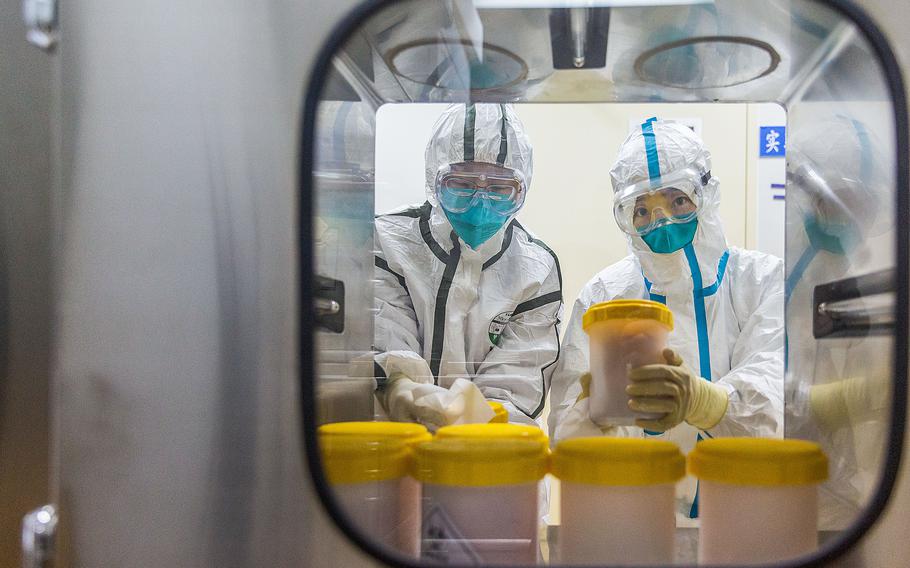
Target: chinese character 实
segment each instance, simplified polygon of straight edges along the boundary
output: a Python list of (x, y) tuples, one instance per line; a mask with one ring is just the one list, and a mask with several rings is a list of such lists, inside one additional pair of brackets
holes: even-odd
[(765, 135), (765, 140), (766, 144), (765, 151), (766, 154), (775, 153), (780, 153), (780, 133), (775, 130), (771, 130)]

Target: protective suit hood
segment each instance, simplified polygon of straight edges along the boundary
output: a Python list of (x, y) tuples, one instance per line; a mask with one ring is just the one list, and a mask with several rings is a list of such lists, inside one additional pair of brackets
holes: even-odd
[[(692, 166), (704, 174), (711, 171), (710, 155), (699, 138), (687, 126), (671, 121), (650, 119), (630, 134), (621, 146), (617, 160), (610, 172), (614, 193), (622, 188), (647, 179), (653, 175), (656, 167), (660, 174), (665, 175)], [(705, 190), (703, 206), (698, 215), (698, 225), (692, 244), (703, 284), (710, 285), (717, 279), (718, 263), (728, 248), (719, 214), (719, 182), (712, 174)], [(663, 254), (653, 252), (640, 236), (627, 236), (630, 249), (640, 263), (644, 276), (661, 290), (666, 291), (682, 286), (691, 289), (692, 284), (689, 254), (684, 250)]]
[(470, 161), (497, 164), (522, 172), (530, 189), (532, 176), (533, 148), (521, 122), (511, 105), (505, 104), (453, 104), (445, 110), (433, 126), (431, 137), (425, 152), (425, 187), (427, 198), (434, 207), (438, 205), (435, 194), (435, 179), (439, 168), (448, 164)]
[[(434, 233), (438, 238), (448, 239), (452, 230), (451, 225), (439, 205), (435, 191), (436, 176), (439, 168), (449, 164), (474, 161), (500, 165), (521, 172), (530, 190), (532, 175), (533, 148), (521, 122), (511, 105), (505, 104), (454, 104), (447, 108), (435, 123), (425, 153), (425, 188), (427, 199), (434, 209), (432, 214)], [(517, 216), (517, 211), (505, 221), (501, 230), (474, 251), (487, 259), (501, 248), (505, 228)], [(462, 248), (471, 254), (472, 248), (463, 244)]]

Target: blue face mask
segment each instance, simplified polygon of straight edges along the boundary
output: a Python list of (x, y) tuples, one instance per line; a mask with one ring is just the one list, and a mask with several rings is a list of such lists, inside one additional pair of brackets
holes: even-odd
[(697, 227), (697, 218), (684, 223), (668, 223), (655, 229), (641, 237), (654, 253), (667, 254), (678, 251), (693, 241)]
[(843, 255), (849, 252), (859, 240), (857, 233), (853, 226), (849, 224), (838, 225), (822, 224), (814, 216), (805, 216), (804, 221), (804, 226), (811, 244), (815, 249), (829, 252), (834, 254)]
[(460, 213), (450, 212), (443, 209), (447, 218), (460, 238), (473, 249), (476, 249), (499, 231), (508, 219), (510, 215), (497, 210), (504, 208), (511, 207), (511, 202), (495, 203), (486, 199), (482, 199), (465, 211)]

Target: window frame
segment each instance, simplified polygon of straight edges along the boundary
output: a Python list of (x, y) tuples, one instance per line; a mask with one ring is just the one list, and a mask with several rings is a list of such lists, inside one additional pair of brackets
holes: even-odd
[[(333, 56), (370, 17), (400, 0), (366, 0), (350, 11), (337, 23), (318, 53), (308, 78), (300, 127), (298, 186), (299, 307), (299, 378), (301, 421), (305, 466), (322, 506), (335, 524), (357, 547), (377, 560), (396, 567), (417, 568), (432, 565), (387, 549), (355, 527), (336, 499), (323, 471), (317, 437), (316, 412), (314, 320), (308, 307), (313, 305), (314, 252), (313, 247), (313, 208), (316, 111), (331, 68)], [(910, 230), (896, 230), (896, 300), (897, 314), (894, 337), (893, 361), (894, 377), (887, 454), (884, 461), (880, 482), (869, 503), (853, 523), (839, 535), (811, 554), (775, 564), (783, 568), (823, 566), (844, 556), (857, 545), (883, 513), (893, 490), (899, 472), (903, 447), (907, 405), (908, 347), (910, 335)], [(873, 50), (883, 70), (894, 110), (896, 161), (896, 219), (910, 219), (910, 151), (906, 91), (897, 59), (884, 35), (872, 19), (852, 0), (814, 0), (829, 7), (854, 24)]]

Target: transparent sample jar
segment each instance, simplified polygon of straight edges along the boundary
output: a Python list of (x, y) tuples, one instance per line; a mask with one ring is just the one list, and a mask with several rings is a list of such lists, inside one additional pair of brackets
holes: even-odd
[[(541, 428), (534, 426), (521, 424), (499, 423), (490, 423), (486, 424), (477, 424), (455, 425), (444, 427), (437, 431), (436, 439), (449, 439), (456, 438), (477, 440), (482, 439), (505, 439), (528, 440), (540, 443), (545, 453), (549, 451), (549, 440)], [(538, 510), (541, 516), (539, 520), (543, 524), (543, 516), (548, 512), (548, 505), (547, 492), (543, 482), (538, 484)]]
[(537, 559), (538, 484), (547, 471), (548, 459), (546, 444), (536, 440), (494, 437), (450, 438), (443, 437), (417, 446), (415, 450), (415, 477), (423, 483), (422, 509), (423, 513), (421, 555), (428, 560), (450, 564), (534, 564)]
[(688, 471), (699, 479), (700, 507), (699, 562), (713, 564), (764, 564), (792, 558), (814, 551), (817, 547), (818, 501), (818, 484), (827, 479), (828, 460), (818, 444), (802, 440), (719, 438), (700, 442), (688, 456)]
[(668, 334), (673, 328), (673, 317), (669, 309), (662, 304), (648, 300), (613, 300), (592, 305), (583, 316), (583, 328), (589, 336), (589, 356), (591, 375), (589, 411), (593, 422), (603, 425), (633, 425), (636, 417), (654, 418), (650, 416), (635, 413), (628, 408), (628, 396), (625, 391), (628, 381), (628, 370), (634, 367), (665, 362), (662, 353), (665, 348)]
[(488, 401), (489, 406), (493, 409), (494, 413), (494, 417), (488, 422), (493, 423), (509, 423), (509, 417), (508, 412), (502, 404), (498, 402), (492, 401)]
[(675, 512), (674, 498), (675, 483), (685, 475), (685, 459), (676, 444), (661, 440), (596, 437), (569, 439), (558, 444), (552, 456), (552, 474), (561, 480), (561, 525), (559, 539), (559, 560), (567, 564), (629, 565), (642, 564), (671, 564), (674, 558)]
[(392, 422), (343, 422), (319, 426), (319, 437), (325, 473), (338, 501), (354, 522), (358, 523), (363, 531), (378, 541), (407, 555), (415, 556), (419, 555), (420, 513), (420, 484), (411, 475), (413, 445), (431, 440), (431, 435), (423, 425)]

